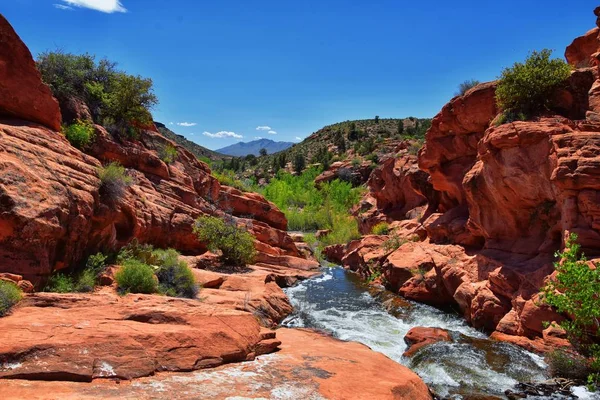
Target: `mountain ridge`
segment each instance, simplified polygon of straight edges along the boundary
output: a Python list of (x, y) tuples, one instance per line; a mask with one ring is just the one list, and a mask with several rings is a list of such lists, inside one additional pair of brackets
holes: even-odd
[(244, 156), (252, 154), (258, 156), (260, 151), (262, 148), (266, 149), (268, 154), (276, 153), (287, 149), (296, 144), (292, 142), (276, 141), (269, 139), (263, 138), (247, 142), (240, 142), (215, 150), (216, 152), (232, 156)]

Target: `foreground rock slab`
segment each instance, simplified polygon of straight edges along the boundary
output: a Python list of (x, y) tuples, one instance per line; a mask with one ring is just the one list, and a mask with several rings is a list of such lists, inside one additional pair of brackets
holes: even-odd
[(151, 375), (159, 371), (189, 371), (253, 359), (256, 355), (271, 352), (281, 343), (275, 339), (274, 332), (263, 330), (254, 316), (250, 313), (227, 309), (196, 300), (178, 299), (152, 295), (129, 295), (121, 297), (113, 293), (79, 294), (63, 294), (41, 293), (28, 296), (11, 315), (0, 320), (0, 378), (17, 378), (35, 380), (90, 381), (96, 378), (110, 378), (129, 379)]
[(276, 335), (282, 340), (281, 351), (259, 357), (254, 361), (187, 373), (160, 373), (155, 376), (129, 381), (118, 382), (104, 379), (95, 380), (91, 383), (65, 382), (37, 382), (18, 380), (0, 381), (0, 389), (4, 399), (55, 399), (138, 399), (142, 398), (165, 399), (215, 399), (238, 398), (283, 399), (407, 399), (415, 400), (431, 399), (427, 387), (418, 376), (406, 368), (358, 343), (344, 342), (308, 330), (280, 329)]

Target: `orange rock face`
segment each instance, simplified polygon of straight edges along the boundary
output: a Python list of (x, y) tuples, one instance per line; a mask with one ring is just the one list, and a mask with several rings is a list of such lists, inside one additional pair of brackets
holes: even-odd
[(416, 353), (420, 349), (428, 345), (442, 341), (452, 341), (450, 334), (446, 330), (438, 328), (414, 327), (409, 330), (405, 336), (404, 340), (408, 347), (403, 355), (406, 357), (410, 357)]
[(398, 399), (431, 400), (428, 388), (418, 376), (406, 368), (358, 343), (344, 342), (311, 331), (295, 329), (279, 329), (277, 334), (282, 343), (279, 352), (258, 357), (254, 362), (223, 366), (213, 369), (185, 373), (161, 372), (154, 376), (138, 379), (132, 382), (116, 382), (99, 378), (91, 383), (27, 381), (19, 380), (0, 380), (0, 388), (5, 399), (39, 398), (39, 393), (50, 393), (63, 400), (78, 399), (139, 399), (143, 398), (172, 399), (175, 393), (178, 399), (226, 399), (235, 396), (246, 398), (264, 398), (283, 397), (293, 399), (307, 398), (346, 399)]
[(36, 68), (35, 63), (29, 50), (21, 40), (12, 27), (4, 17), (0, 14), (0, 115), (7, 115), (42, 124), (56, 131), (60, 130), (61, 122), (61, 116), (57, 100), (53, 97), (50, 90), (41, 80), (40, 74)]

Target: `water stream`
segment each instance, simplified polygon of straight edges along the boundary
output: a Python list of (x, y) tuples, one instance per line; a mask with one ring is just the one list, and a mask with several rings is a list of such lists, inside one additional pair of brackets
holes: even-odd
[[(470, 327), (458, 316), (421, 304), (403, 301), (390, 313), (379, 297), (372, 295), (368, 286), (361, 282), (357, 276), (338, 267), (324, 269), (323, 275), (302, 282), (296, 286), (284, 289), (296, 311), (282, 323), (289, 327), (305, 327), (325, 330), (340, 339), (360, 342), (415, 371), (436, 393), (458, 399), (478, 398), (482, 395), (496, 395), (504, 399), (503, 392), (521, 381), (540, 381), (546, 379), (546, 365), (541, 357), (509, 344), (488, 340), (486, 335)], [(452, 333), (454, 341), (438, 343), (424, 348), (410, 359), (402, 356), (407, 347), (403, 339), (410, 329), (417, 326), (444, 328)]]

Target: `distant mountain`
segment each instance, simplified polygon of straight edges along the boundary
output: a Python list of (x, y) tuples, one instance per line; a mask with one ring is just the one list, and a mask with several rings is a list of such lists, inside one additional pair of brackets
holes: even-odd
[(159, 122), (155, 121), (154, 122), (160, 133), (167, 138), (175, 142), (189, 151), (197, 157), (202, 158), (206, 157), (212, 160), (230, 159), (231, 157), (206, 148), (186, 139), (184, 136), (175, 133), (169, 129), (163, 124)]
[(258, 156), (260, 149), (265, 148), (268, 154), (271, 154), (285, 150), (294, 145), (292, 142), (278, 142), (268, 139), (260, 139), (249, 142), (241, 142), (216, 150), (217, 152), (228, 155), (237, 157), (252, 154)]

